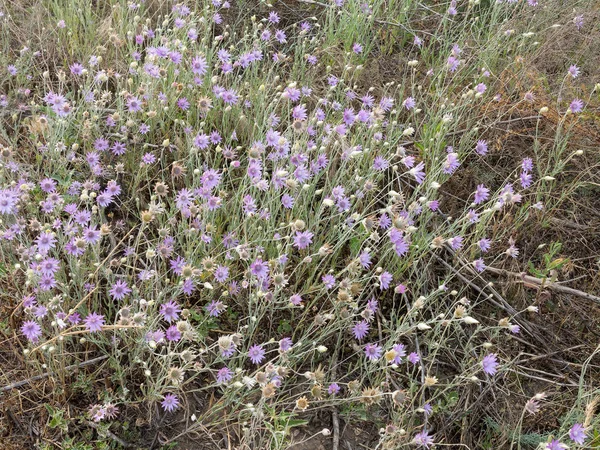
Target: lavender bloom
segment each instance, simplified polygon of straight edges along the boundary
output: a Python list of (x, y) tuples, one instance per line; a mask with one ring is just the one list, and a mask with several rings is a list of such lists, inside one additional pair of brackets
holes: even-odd
[(365, 354), (370, 361), (374, 361), (378, 360), (381, 356), (382, 352), (382, 348), (379, 345), (375, 344), (367, 344), (364, 349), (365, 353)]
[(33, 343), (37, 342), (42, 334), (41, 328), (39, 324), (33, 321), (27, 321), (22, 325), (21, 330), (22, 334), (31, 342)]
[(333, 288), (335, 286), (336, 280), (334, 276), (330, 274), (327, 274), (322, 277), (322, 280), (326, 288), (329, 289)]
[(178, 398), (173, 394), (168, 394), (164, 396), (164, 400), (161, 403), (162, 408), (167, 412), (171, 412), (178, 408), (180, 404)]
[(168, 323), (175, 321), (179, 318), (179, 314), (181, 311), (181, 309), (177, 303), (172, 300), (164, 304), (162, 304), (159, 312)]
[(279, 352), (284, 353), (288, 351), (292, 348), (293, 344), (291, 338), (287, 337), (282, 339), (279, 342)]
[(43, 255), (47, 254), (51, 249), (55, 247), (56, 240), (54, 237), (53, 233), (48, 232), (44, 232), (39, 235), (36, 240), (37, 247), (39, 252)]
[(532, 183), (532, 178), (533, 178), (531, 174), (525, 171), (520, 174), (520, 183), (523, 189), (524, 188), (528, 188)]
[(571, 65), (568, 70), (568, 74), (573, 78), (577, 78), (578, 77), (580, 73), (580, 69), (575, 65)]
[(131, 293), (131, 289), (128, 287), (127, 283), (119, 279), (112, 287), (109, 293), (114, 300), (121, 300)]
[(479, 140), (476, 145), (475, 149), (476, 153), (483, 156), (487, 154), (488, 152), (488, 145), (486, 141), (484, 140)]
[(261, 345), (253, 345), (248, 351), (248, 355), (252, 363), (259, 365), (264, 359), (265, 355), (265, 351), (262, 347)]
[(370, 327), (368, 323), (364, 319), (363, 321), (356, 323), (352, 329), (353, 334), (354, 336), (357, 340), (361, 340), (365, 337), (367, 336)]
[(420, 356), (415, 352), (413, 352), (408, 355), (408, 361), (412, 363), (413, 364), (417, 364), (420, 360)]
[(474, 204), (479, 204), (485, 201), (489, 198), (489, 192), (491, 191), (482, 184), (479, 184), (475, 192)]
[(266, 279), (269, 274), (269, 269), (268, 264), (260, 258), (256, 258), (250, 266), (250, 272), (260, 280)]
[(393, 277), (389, 272), (385, 271), (379, 276), (379, 282), (381, 291), (389, 288), (390, 284), (393, 280)]
[(102, 327), (105, 323), (104, 316), (96, 313), (89, 313), (84, 322), (87, 330), (91, 332), (96, 332), (101, 331)]
[(478, 260), (473, 261), (473, 265), (476, 270), (480, 273), (484, 271), (486, 268), (486, 266), (482, 258), (476, 259)]
[(403, 106), (408, 110), (409, 110), (413, 109), (416, 105), (416, 104), (415, 100), (411, 97), (407, 97), (403, 102)]
[(306, 232), (296, 232), (296, 234), (294, 238), (294, 246), (299, 249), (305, 249), (312, 243), (312, 239), (314, 235), (314, 234), (308, 231), (304, 231)]
[(392, 348), (396, 355), (395, 356), (392, 362), (394, 364), (399, 364), (402, 362), (402, 358), (407, 355), (406, 354), (406, 349), (404, 345), (402, 344), (395, 344)]
[(451, 174), (455, 172), (458, 167), (460, 166), (460, 162), (458, 160), (458, 154), (454, 152), (449, 152), (446, 157), (446, 160), (443, 167), (443, 173), (447, 174)]
[(448, 238), (448, 243), (454, 251), (455, 250), (459, 250), (463, 245), (463, 240), (462, 236), (456, 236), (449, 239)]
[(413, 438), (413, 442), (417, 445), (421, 447), (429, 448), (433, 443), (433, 439), (428, 433), (425, 429), (415, 435)]
[(170, 341), (176, 342), (180, 340), (182, 335), (181, 334), (176, 325), (171, 325), (167, 330), (165, 334), (167, 340)]
[(340, 387), (337, 383), (334, 382), (329, 385), (328, 390), (329, 395), (335, 395), (340, 392), (341, 388)]
[(226, 310), (226, 306), (221, 301), (213, 300), (210, 304), (206, 306), (206, 309), (209, 314), (209, 316), (213, 317), (217, 317), (223, 312)]
[(551, 442), (546, 445), (545, 450), (567, 450), (568, 447), (567, 447), (561, 443), (560, 442), (559, 440), (552, 440)]
[(582, 100), (576, 98), (570, 103), (569, 110), (573, 113), (580, 113), (583, 109), (584, 105)]
[(576, 423), (570, 428), (569, 433), (569, 438), (576, 443), (580, 445), (583, 445), (585, 440), (587, 436), (586, 433), (586, 429), (582, 424)]
[(490, 240), (486, 238), (482, 238), (482, 239), (478, 241), (478, 246), (482, 252), (486, 253), (490, 249), (491, 245), (491, 241)]
[(499, 363), (497, 361), (497, 355), (495, 354), (488, 354), (488, 355), (484, 357), (481, 363), (483, 371), (488, 375), (492, 376), (496, 374)]
[(216, 281), (222, 283), (226, 282), (229, 276), (229, 268), (226, 266), (218, 266), (215, 270), (214, 274), (213, 275)]
[(222, 384), (229, 382), (233, 377), (233, 372), (226, 366), (225, 366), (218, 370), (217, 375), (217, 383)]

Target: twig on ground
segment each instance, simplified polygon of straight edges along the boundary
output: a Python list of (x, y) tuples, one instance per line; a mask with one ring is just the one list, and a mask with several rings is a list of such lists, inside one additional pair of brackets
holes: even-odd
[[(10, 384), (0, 388), (0, 392), (4, 392), (13, 389), (17, 388), (35, 381), (37, 381), (52, 375), (54, 374), (51, 372), (48, 372), (17, 382)], [(104, 355), (93, 359), (76, 364), (70, 365), (65, 368), (65, 371), (69, 371), (73, 370), (97, 363), (104, 360), (108, 358), (108, 355)]]
[[(334, 405), (332, 412), (333, 439), (332, 450), (338, 450), (339, 448), (340, 437), (339, 420), (338, 412)], [(333, 356), (331, 365), (332, 369), (332, 379), (336, 379), (337, 375), (337, 362), (338, 356), (336, 351)]]
[(546, 288), (554, 291), (576, 296), (584, 298), (600, 303), (600, 297), (595, 296), (586, 292), (564, 286), (557, 283), (550, 282), (546, 280), (530, 276), (523, 272), (519, 273), (512, 272), (492, 267), (487, 267), (486, 270), (497, 275), (502, 275), (519, 279), (521, 281), (526, 284), (527, 283), (541, 289)]

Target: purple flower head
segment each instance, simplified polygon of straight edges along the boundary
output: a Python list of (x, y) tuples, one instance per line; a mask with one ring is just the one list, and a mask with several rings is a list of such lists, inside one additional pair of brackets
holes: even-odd
[(369, 331), (370, 327), (367, 321), (363, 320), (363, 321), (356, 323), (352, 329), (352, 332), (354, 336), (357, 340), (361, 340), (366, 337)]
[(334, 287), (336, 283), (336, 280), (334, 276), (330, 274), (327, 274), (322, 277), (322, 281), (327, 289), (330, 289)]
[(226, 282), (229, 277), (229, 269), (227, 266), (223, 266), (219, 265), (215, 270), (213, 275), (216, 281), (222, 283)]
[(269, 268), (267, 263), (260, 258), (255, 259), (250, 266), (250, 272), (260, 280), (263, 280), (267, 278), (269, 274)]
[(252, 363), (259, 365), (264, 359), (265, 355), (265, 351), (262, 347), (261, 345), (253, 345), (248, 351), (248, 355)]
[(408, 110), (410, 110), (414, 108), (416, 104), (415, 100), (411, 97), (407, 97), (403, 102), (403, 106)]
[(458, 250), (462, 248), (463, 244), (463, 237), (461, 236), (455, 236), (449, 239), (448, 238), (448, 243), (451, 247), (454, 250)]
[(162, 304), (159, 312), (168, 323), (175, 321), (179, 318), (179, 314), (182, 310), (177, 303), (171, 300), (169, 302)]
[(389, 164), (388, 160), (381, 156), (377, 156), (374, 160), (373, 165), (373, 169), (380, 171), (386, 170), (389, 166)]
[(36, 243), (39, 251), (42, 255), (46, 255), (50, 250), (55, 247), (56, 240), (53, 233), (48, 232), (44, 232), (39, 235), (36, 239)]
[(481, 258), (478, 259), (474, 261), (473, 260), (473, 265), (476, 270), (480, 273), (484, 271), (486, 268), (486, 266), (483, 259)]
[(568, 70), (568, 74), (573, 78), (577, 78), (578, 77), (580, 73), (580, 69), (575, 65), (571, 65)]
[(434, 443), (433, 439), (428, 433), (425, 429), (415, 435), (413, 438), (413, 441), (417, 446), (422, 447), (429, 448)]
[(165, 395), (163, 400), (161, 403), (163, 410), (167, 412), (171, 412), (178, 408), (180, 404), (178, 399), (176, 395), (172, 394), (168, 393), (170, 394)]
[(417, 364), (420, 360), (420, 356), (415, 352), (411, 352), (408, 356), (407, 360), (413, 364)]
[(492, 353), (493, 354), (489, 354), (484, 357), (481, 363), (483, 371), (488, 375), (492, 376), (496, 374), (499, 363), (497, 361), (497, 355)]
[(176, 342), (180, 340), (182, 335), (181, 334), (176, 325), (171, 325), (166, 331), (165, 335), (167, 340), (169, 341)]
[(584, 104), (582, 100), (576, 98), (570, 103), (569, 110), (573, 113), (579, 113), (583, 110)]
[(390, 284), (393, 280), (393, 277), (389, 272), (385, 271), (379, 276), (379, 280), (380, 288), (381, 290), (385, 290), (389, 288)]
[(337, 383), (333, 382), (335, 383), (331, 383), (328, 388), (328, 394), (331, 395), (335, 395), (341, 391), (340, 387)]
[(532, 178), (533, 178), (531, 174), (525, 171), (520, 174), (520, 183), (523, 189), (524, 188), (528, 188), (532, 183)]
[(375, 361), (379, 359), (380, 358), (382, 353), (382, 347), (376, 344), (366, 344), (364, 349), (366, 357), (371, 361)]
[(449, 152), (446, 156), (446, 160), (443, 167), (443, 172), (446, 174), (451, 174), (455, 172), (456, 170), (460, 165), (460, 163), (458, 159), (458, 154), (454, 152)]
[(545, 450), (566, 450), (568, 447), (563, 444), (558, 440), (552, 440), (551, 442), (546, 445)]
[(29, 341), (34, 343), (38, 341), (40, 336), (42, 335), (42, 330), (39, 324), (33, 321), (27, 321), (22, 324), (21, 331), (22, 333)]
[(121, 300), (131, 293), (131, 289), (128, 286), (126, 282), (122, 280), (118, 280), (112, 287), (109, 292), (109, 293), (114, 300)]
[(292, 348), (293, 344), (293, 342), (291, 338), (287, 337), (282, 339), (279, 342), (279, 352), (284, 353), (288, 351)]
[(87, 330), (91, 332), (97, 332), (101, 331), (102, 327), (105, 323), (104, 316), (96, 313), (91, 313), (84, 319), (84, 324)]
[(229, 382), (233, 377), (233, 372), (226, 366), (225, 366), (218, 370), (217, 375), (217, 383), (222, 384)]
[(312, 243), (312, 239), (314, 235), (314, 234), (309, 231), (299, 232), (297, 231), (294, 238), (294, 246), (299, 249), (306, 249)]
[(583, 445), (585, 440), (587, 436), (586, 433), (586, 429), (582, 424), (576, 423), (570, 428), (569, 433), (569, 438), (576, 443), (580, 445)]
[(486, 141), (484, 140), (479, 140), (476, 145), (475, 149), (476, 153), (483, 156), (487, 154), (488, 152), (488, 145)]
[(209, 316), (213, 317), (217, 317), (226, 310), (226, 306), (223, 302), (216, 300), (214, 300), (206, 306), (206, 309), (209, 314)]
[(402, 358), (406, 356), (406, 350), (405, 345), (401, 344), (394, 344), (393, 349), (396, 354), (396, 355), (393, 360), (392, 363), (396, 364), (400, 364), (402, 362)]
[(486, 238), (482, 238), (482, 239), (478, 241), (478, 246), (482, 252), (486, 253), (490, 249), (491, 245), (491, 241), (490, 240)]

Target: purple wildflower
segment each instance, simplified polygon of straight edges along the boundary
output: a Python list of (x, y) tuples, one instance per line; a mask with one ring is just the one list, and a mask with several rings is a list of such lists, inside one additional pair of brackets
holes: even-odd
[(568, 70), (568, 74), (573, 78), (577, 78), (578, 77), (580, 73), (580, 69), (575, 65), (571, 65)]
[(582, 100), (576, 98), (570, 103), (569, 110), (573, 113), (580, 113), (583, 109), (584, 105)]
[(265, 351), (262, 347), (261, 345), (253, 345), (248, 351), (248, 355), (253, 364), (260, 364), (264, 359), (265, 355)]
[(487, 154), (488, 152), (488, 145), (486, 141), (484, 140), (479, 140), (476, 145), (475, 149), (476, 153), (483, 156)]
[(546, 445), (545, 450), (567, 450), (568, 447), (564, 445), (558, 440), (552, 440), (551, 442)]
[(168, 412), (172, 412), (173, 411), (179, 407), (179, 401), (176, 395), (172, 394), (168, 394), (164, 396), (164, 400), (161, 403), (161, 405), (164, 410)]
[(374, 361), (378, 360), (381, 356), (382, 350), (381, 346), (380, 346), (376, 344), (366, 344), (364, 349), (365, 353), (365, 354), (370, 361)]
[(334, 276), (330, 274), (327, 274), (322, 277), (322, 281), (327, 289), (330, 289), (334, 287), (336, 282), (336, 280)]
[(41, 328), (39, 324), (33, 321), (25, 321), (21, 328), (22, 333), (29, 341), (34, 343), (38, 341), (40, 336), (41, 336), (42, 332)]
[(314, 234), (308, 231), (304, 231), (306, 232), (296, 232), (296, 234), (294, 238), (294, 246), (299, 249), (305, 249), (312, 243), (312, 239), (314, 235)]
[(181, 309), (177, 303), (171, 300), (172, 301), (162, 304), (159, 312), (168, 323), (175, 321), (179, 318), (179, 314), (181, 311)]
[(365, 337), (367, 336), (370, 327), (367, 321), (363, 320), (355, 324), (352, 330), (354, 336), (357, 340), (361, 340)]
[(381, 291), (389, 288), (390, 284), (393, 280), (393, 277), (389, 272), (385, 271), (379, 276), (379, 282)]
[(102, 327), (105, 323), (104, 316), (96, 313), (91, 313), (85, 318), (84, 323), (87, 330), (91, 332), (96, 332), (101, 331)]
[(586, 438), (586, 429), (582, 424), (576, 423), (570, 428), (569, 433), (569, 438), (576, 443), (580, 445), (583, 445)]
[(486, 374), (491, 376), (496, 374), (498, 365), (499, 365), (497, 361), (497, 355), (492, 353), (484, 357), (481, 363), (482, 367), (483, 370)]
[(109, 292), (109, 293), (114, 300), (121, 300), (131, 293), (131, 289), (128, 286), (126, 282), (122, 280), (118, 280), (112, 287)]
[(425, 429), (415, 435), (413, 438), (413, 442), (417, 445), (421, 447), (429, 448), (433, 443), (433, 439), (428, 433)]
[(171, 325), (171, 326), (167, 328), (165, 335), (167, 340), (170, 341), (176, 342), (180, 340), (182, 335), (181, 334), (176, 325)]
[(223, 384), (229, 382), (233, 377), (233, 372), (226, 366), (225, 366), (218, 370), (217, 375), (217, 381), (219, 384)]

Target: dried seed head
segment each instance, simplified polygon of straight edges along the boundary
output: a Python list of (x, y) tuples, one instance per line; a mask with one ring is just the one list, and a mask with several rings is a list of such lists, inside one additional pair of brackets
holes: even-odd
[(382, 398), (381, 393), (378, 388), (366, 388), (362, 390), (362, 395), (360, 400), (363, 404), (367, 405), (372, 405), (380, 402)]
[(309, 403), (306, 397), (300, 397), (296, 402), (296, 406), (299, 410), (304, 411), (309, 407)]
[(403, 390), (397, 390), (392, 393), (392, 401), (393, 401), (395, 405), (400, 406), (405, 402), (406, 398), (406, 392)]

